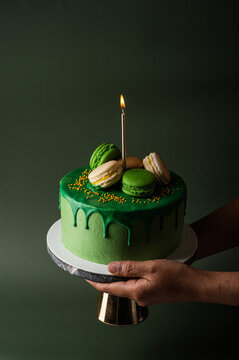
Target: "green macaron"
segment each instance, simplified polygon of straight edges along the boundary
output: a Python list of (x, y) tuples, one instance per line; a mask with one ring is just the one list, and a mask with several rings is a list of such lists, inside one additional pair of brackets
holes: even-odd
[(92, 170), (96, 168), (104, 163), (109, 161), (112, 160), (116, 160), (120, 158), (121, 158), (121, 152), (118, 148), (118, 147), (113, 144), (106, 142), (96, 148), (92, 155), (90, 159), (90, 166)]
[(155, 181), (154, 175), (150, 172), (144, 169), (136, 168), (128, 170), (124, 173), (124, 174), (122, 178), (122, 189), (126, 194), (137, 197), (146, 197), (152, 195), (155, 189), (156, 184)]

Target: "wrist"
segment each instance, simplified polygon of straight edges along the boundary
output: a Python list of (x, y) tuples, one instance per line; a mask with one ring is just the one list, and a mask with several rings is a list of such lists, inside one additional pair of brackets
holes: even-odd
[(206, 280), (203, 279), (207, 276), (205, 275), (203, 271), (192, 267), (185, 264), (186, 268), (186, 274), (183, 275), (182, 282), (182, 289), (181, 291), (183, 295), (183, 297), (182, 301), (191, 302), (204, 302), (206, 297), (205, 290), (205, 284)]
[(203, 271), (197, 269), (185, 264), (180, 264), (177, 269), (174, 273), (174, 282), (172, 278), (171, 284), (174, 284), (170, 291), (171, 294), (175, 293), (171, 301), (178, 302), (198, 302), (203, 301), (204, 296), (203, 289), (201, 285), (203, 275)]
[(218, 277), (219, 273), (211, 271), (206, 271), (190, 267), (190, 271), (188, 275), (188, 281), (187, 286), (188, 292), (185, 293), (188, 295), (188, 301), (196, 302), (213, 303), (219, 301), (220, 283)]

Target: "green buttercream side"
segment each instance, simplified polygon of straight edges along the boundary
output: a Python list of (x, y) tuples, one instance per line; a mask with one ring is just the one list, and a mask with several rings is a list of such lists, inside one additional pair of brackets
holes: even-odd
[(61, 209), (61, 192), (59, 192), (59, 206), (58, 207), (60, 211)]
[[(103, 263), (107, 263), (109, 256), (105, 252), (112, 255), (113, 259), (117, 255), (119, 259), (139, 257), (140, 252), (141, 260), (145, 256), (150, 259), (153, 256), (151, 247), (145, 248), (146, 244), (152, 244), (152, 235), (149, 230), (153, 225), (155, 218), (159, 219), (154, 226), (156, 233), (160, 232), (171, 235), (168, 244), (161, 246), (163, 256), (169, 250), (179, 244), (180, 234), (182, 230), (185, 206), (186, 194), (186, 186), (182, 179), (171, 171), (172, 181), (167, 185), (157, 189), (151, 198), (134, 198), (122, 192), (121, 188), (118, 184), (106, 191), (102, 190), (97, 190), (89, 183), (88, 179), (89, 167), (84, 167), (72, 171), (63, 178), (60, 183), (62, 222), (63, 242), (67, 248), (81, 257), (93, 261)], [(130, 254), (134, 243), (137, 242), (137, 253), (138, 251), (138, 241), (142, 242), (142, 246), (138, 254)], [(127, 239), (127, 249), (120, 243), (125, 243), (123, 239)], [(141, 238), (144, 233), (144, 240), (137, 240), (137, 238)], [(139, 227), (134, 227), (137, 222), (141, 224)], [(160, 255), (160, 251), (156, 251), (157, 257)], [(166, 222), (170, 220), (170, 227)], [(141, 232), (138, 231), (144, 224)], [(122, 245), (124, 250), (118, 248)], [(93, 250), (94, 247), (100, 251)], [(101, 251), (99, 248), (101, 243)], [(104, 247), (104, 255), (102, 252)], [(89, 241), (86, 242), (87, 237)]]
[(179, 207), (179, 226), (175, 230), (175, 210), (169, 215), (163, 217), (163, 229), (159, 230), (160, 224), (160, 216), (156, 215), (150, 222), (145, 222), (143, 218), (135, 220), (130, 230), (130, 247), (128, 241), (129, 232), (127, 228), (117, 223), (109, 223), (107, 237), (104, 237), (104, 225), (101, 217), (99, 213), (95, 212), (89, 217), (89, 229), (85, 229), (85, 215), (82, 209), (79, 209), (77, 216), (77, 227), (73, 227), (72, 223), (73, 217), (71, 207), (66, 199), (62, 196), (62, 240), (66, 248), (76, 255), (84, 259), (98, 263), (107, 264), (111, 261), (122, 260), (145, 260), (161, 258), (165, 258), (170, 254), (179, 246), (183, 227), (184, 212), (184, 206), (183, 201)]

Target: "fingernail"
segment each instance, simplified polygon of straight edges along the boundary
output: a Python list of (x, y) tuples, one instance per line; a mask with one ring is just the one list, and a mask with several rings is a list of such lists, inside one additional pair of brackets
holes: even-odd
[(120, 263), (116, 262), (113, 262), (109, 264), (108, 267), (109, 272), (114, 273), (112, 274), (116, 274), (120, 272)]

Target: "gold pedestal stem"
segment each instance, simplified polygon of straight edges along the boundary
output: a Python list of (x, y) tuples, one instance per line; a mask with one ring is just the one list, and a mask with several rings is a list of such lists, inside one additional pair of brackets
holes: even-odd
[(143, 321), (147, 318), (148, 314), (148, 308), (139, 306), (135, 301), (127, 298), (119, 297), (105, 293), (99, 292), (95, 309), (95, 314), (97, 319), (106, 324), (114, 326), (126, 326), (135, 325)]

